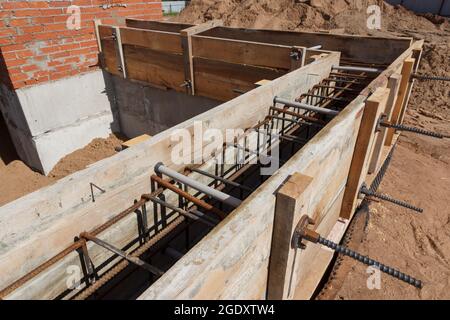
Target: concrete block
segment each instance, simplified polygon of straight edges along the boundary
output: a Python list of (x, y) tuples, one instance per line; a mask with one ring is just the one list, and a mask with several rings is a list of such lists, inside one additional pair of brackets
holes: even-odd
[(18, 155), (27, 165), (45, 174), (49, 173), (53, 167), (61, 158), (74, 151), (87, 145), (92, 139), (100, 137), (107, 137), (111, 132), (120, 131), (118, 117), (113, 93), (109, 91), (110, 85), (106, 85), (110, 81), (109, 76), (98, 70), (91, 72), (39, 85), (19, 89), (14, 91), (4, 86), (0, 86), (0, 108), (3, 114)]

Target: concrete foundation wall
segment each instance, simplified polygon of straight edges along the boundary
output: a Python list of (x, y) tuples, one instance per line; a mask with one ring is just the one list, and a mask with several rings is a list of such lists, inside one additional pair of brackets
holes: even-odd
[(15, 146), (20, 158), (30, 166), (44, 173), (48, 174), (57, 162), (67, 154), (85, 146), (93, 139), (99, 137), (107, 137), (111, 132), (120, 130), (113, 102), (105, 84), (109, 78), (103, 76), (103, 72), (99, 70), (77, 76), (13, 91), (4, 86), (1, 87), (0, 108), (3, 114)]
[(221, 104), (221, 102), (203, 97), (193, 96), (171, 90), (163, 90), (147, 86), (134, 82), (120, 78), (116, 76), (112, 76), (112, 81), (114, 85), (114, 91), (116, 98), (116, 104), (119, 112), (121, 132), (131, 138), (143, 134), (148, 134), (152, 136), (176, 125)]

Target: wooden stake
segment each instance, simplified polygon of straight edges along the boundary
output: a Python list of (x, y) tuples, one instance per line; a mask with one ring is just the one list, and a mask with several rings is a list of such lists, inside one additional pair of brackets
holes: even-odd
[(387, 102), (390, 90), (386, 88), (378, 88), (375, 92), (366, 102), (357, 139), (349, 174), (344, 195), (340, 216), (346, 219), (350, 219), (354, 212), (356, 206), (360, 188), (365, 179), (367, 172), (368, 161), (370, 158), (373, 145), (377, 135), (375, 129), (381, 114), (384, 109)]

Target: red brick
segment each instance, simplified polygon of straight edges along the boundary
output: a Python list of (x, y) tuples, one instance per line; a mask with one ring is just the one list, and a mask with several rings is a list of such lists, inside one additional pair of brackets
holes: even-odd
[(2, 52), (3, 59), (7, 60), (10, 59), (16, 59), (16, 52), (4, 52), (3, 54)]
[(80, 47), (93, 47), (97, 46), (97, 40), (90, 40), (92, 41), (88, 41), (80, 42)]
[(55, 37), (55, 33), (51, 32), (48, 32), (44, 33), (39, 33), (35, 35), (35, 39), (38, 40), (44, 40), (51, 39)]
[(73, 5), (84, 6), (90, 6), (92, 4), (91, 0), (73, 0), (72, 3)]
[(52, 46), (50, 47), (45, 47), (40, 49), (40, 51), (44, 54), (53, 53), (61, 51), (61, 50), (59, 46)]
[(27, 9), (25, 10), (17, 10), (13, 11), (15, 17), (29, 17), (40, 16), (41, 14), (40, 10), (34, 9)]
[(60, 47), (61, 51), (68, 51), (72, 50), (77, 49), (80, 47), (80, 44), (76, 43), (71, 43), (73, 44), (67, 44), (63, 45)]
[(35, 34), (31, 33), (27, 33), (29, 34), (19, 35), (15, 37), (14, 38), (15, 43), (24, 43), (29, 42), (35, 39)]
[(37, 33), (45, 31), (43, 26), (30, 26), (28, 27), (22, 27), (18, 29), (22, 30), (25, 33)]
[(63, 51), (65, 52), (60, 52), (52, 54), (50, 56), (51, 59), (55, 59), (65, 57), (67, 57), (71, 55), (71, 53), (67, 51)]
[(2, 52), (7, 52), (20, 50), (24, 50), (25, 48), (26, 47), (22, 44), (15, 44), (13, 45), (3, 46), (0, 48)]
[(39, 67), (36, 65), (25, 65), (27, 66), (23, 66), (21, 69), (23, 70), (21, 71), (28, 72), (39, 70)]
[(50, 74), (51, 73), (47, 70), (39, 70), (41, 71), (34, 72), (33, 75), (34, 78), (46, 77), (47, 75), (47, 78)]
[(33, 57), (34, 55), (34, 53), (30, 50), (23, 50), (25, 51), (20, 51), (16, 52), (16, 55), (20, 58), (26, 58)]
[(25, 59), (17, 59), (15, 60), (9, 60), (5, 61), (5, 63), (8, 68), (12, 67), (21, 66), (25, 64), (26, 64), (27, 60)]
[(58, 23), (59, 24), (55, 24), (45, 25), (44, 27), (46, 32), (47, 31), (58, 31), (67, 29), (67, 28), (66, 24)]
[(13, 81), (12, 84), (12, 89), (19, 89), (27, 85), (26, 84), (24, 81)]
[(34, 17), (33, 19), (33, 23), (38, 24), (43, 24), (52, 23), (54, 22), (56, 17)]
[(13, 1), (15, 2), (4, 2), (1, 4), (2, 8), (6, 10), (19, 9), (29, 8), (29, 6), (27, 2), (17, 2)]
[(75, 63), (80, 62), (80, 58), (76, 56), (75, 57), (71, 57), (64, 60), (64, 63)]
[(22, 81), (28, 79), (28, 76), (26, 74), (22, 73), (17, 73), (19, 74), (11, 74), (9, 75), (11, 80), (11, 81), (15, 82), (18, 81)]
[(18, 26), (23, 26), (30, 25), (29, 20), (30, 19), (25, 18), (23, 19), (12, 19), (9, 24), (11, 27)]
[(46, 16), (59, 15), (65, 13), (65, 9), (64, 12), (62, 9), (58, 8), (52, 8), (50, 9), (40, 9), (39, 12), (38, 16)]
[(73, 4), (69, 1), (51, 1), (49, 4), (50, 7), (68, 7)]
[(63, 62), (59, 60), (52, 60), (54, 61), (50, 61), (46, 64), (50, 67), (53, 67), (63, 64)]
[(15, 43), (10, 37), (2, 37), (4, 38), (0, 38), (0, 46), (2, 46), (11, 45)]

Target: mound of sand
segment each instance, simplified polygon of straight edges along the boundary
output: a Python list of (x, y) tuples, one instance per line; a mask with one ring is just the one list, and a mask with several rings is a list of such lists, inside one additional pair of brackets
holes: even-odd
[[(215, 19), (222, 19), (226, 26), (254, 28), (261, 28), (285, 30), (310, 30), (315, 31), (323, 29), (328, 30), (339, 29), (345, 33), (356, 34), (381, 34), (385, 32), (391, 32), (438, 31), (448, 27), (448, 20), (436, 17), (431, 15), (420, 17), (400, 6), (395, 7), (379, 0), (312, 0), (308, 1), (290, 0), (192, 0), (190, 5), (181, 12), (181, 14), (173, 20), (190, 23), (199, 23)], [(367, 29), (367, 7), (373, 4), (378, 4), (382, 9), (382, 31), (372, 31)]]

